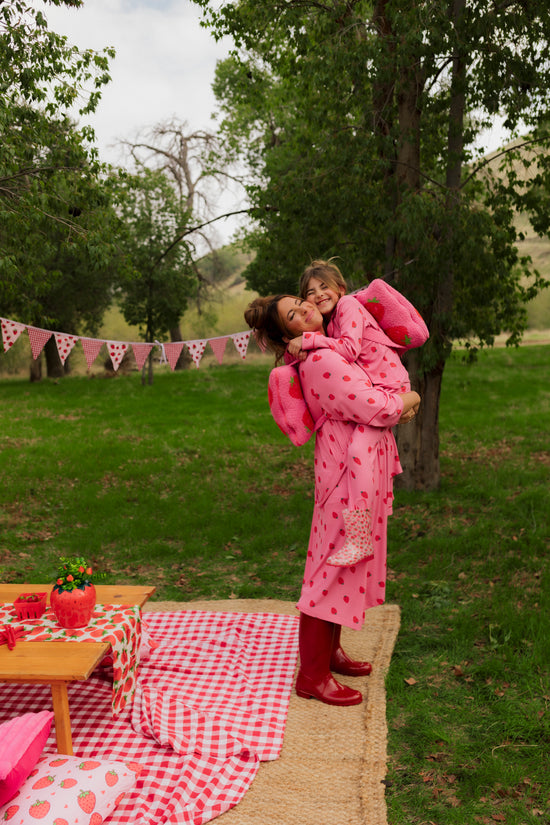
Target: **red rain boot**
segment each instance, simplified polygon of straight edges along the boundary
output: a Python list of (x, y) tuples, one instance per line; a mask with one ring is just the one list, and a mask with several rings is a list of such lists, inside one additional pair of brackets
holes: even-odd
[(366, 661), (356, 661), (351, 659), (345, 652), (341, 646), (340, 640), (341, 630), (341, 625), (336, 624), (333, 637), (333, 645), (330, 666), (331, 671), (342, 675), (353, 676), (368, 676), (372, 671), (372, 665)]
[(329, 666), (332, 650), (334, 627), (333, 623), (304, 614), (300, 613), (299, 643), (300, 657), (300, 667), (296, 682), (296, 692), (298, 696), (305, 698), (314, 698), (329, 705), (342, 706), (348, 706), (359, 704), (363, 698), (361, 693), (341, 684), (335, 680), (330, 671)]

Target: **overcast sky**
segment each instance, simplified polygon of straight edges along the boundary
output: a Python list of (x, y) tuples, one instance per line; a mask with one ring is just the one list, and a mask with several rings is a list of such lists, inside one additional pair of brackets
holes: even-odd
[[(116, 163), (118, 155), (113, 147), (119, 139), (132, 139), (138, 131), (174, 116), (180, 120), (186, 120), (192, 130), (203, 128), (215, 130), (215, 122), (210, 118), (215, 109), (215, 101), (211, 88), (217, 60), (226, 57), (232, 44), (228, 37), (217, 43), (209, 31), (200, 26), (200, 9), (189, 0), (86, 0), (80, 9), (43, 5), (50, 29), (68, 36), (70, 42), (82, 48), (102, 49), (112, 45), (116, 50), (116, 58), (111, 63), (112, 82), (103, 89), (100, 103), (92, 121), (103, 159)], [(496, 149), (502, 135), (497, 126), (492, 134), (485, 137), (486, 148)]]
[(187, 121), (191, 130), (203, 128), (214, 130), (215, 124), (211, 117), (216, 105), (211, 88), (217, 59), (226, 58), (231, 42), (228, 38), (218, 44), (209, 32), (200, 26), (200, 9), (189, 0), (85, 0), (83, 8), (77, 9), (45, 5), (45, 13), (50, 29), (68, 37), (69, 42), (81, 48), (91, 48), (98, 51), (108, 46), (115, 47), (116, 56), (111, 65), (112, 81), (102, 90), (101, 101), (91, 122), (96, 132), (97, 142), (104, 160), (116, 162), (119, 155), (113, 147), (121, 138), (131, 139), (144, 128), (174, 117)]

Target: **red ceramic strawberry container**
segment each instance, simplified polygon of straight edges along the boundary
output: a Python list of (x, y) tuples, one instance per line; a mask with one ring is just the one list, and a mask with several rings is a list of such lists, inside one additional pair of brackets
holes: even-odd
[(46, 606), (47, 593), (23, 593), (18, 596), (14, 603), (18, 619), (28, 619), (39, 618), (45, 612)]

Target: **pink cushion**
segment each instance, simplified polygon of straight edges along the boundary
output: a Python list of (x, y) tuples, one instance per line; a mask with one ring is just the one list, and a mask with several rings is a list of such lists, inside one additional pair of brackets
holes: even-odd
[(50, 732), (53, 719), (53, 712), (43, 711), (39, 713), (27, 713), (21, 716), (11, 719), (0, 725), (0, 805), (11, 799), (31, 772), (40, 756)]
[(270, 374), (268, 384), (268, 401), (272, 415), (281, 432), (288, 436), (295, 446), (301, 446), (307, 442), (316, 428), (310, 412), (303, 397), (300, 379), (297, 368), (292, 363), (273, 368)]
[(0, 810), (0, 822), (9, 821), (11, 825), (36, 825), (37, 820), (47, 823), (59, 822), (65, 825), (86, 825), (103, 822), (122, 800), (124, 794), (135, 786), (142, 766), (134, 762), (102, 761), (91, 758), (54, 754), (48, 754), (41, 757), (30, 775), (16, 793)]
[(397, 290), (381, 279), (374, 279), (366, 288), (353, 294), (356, 299), (371, 313), (387, 336), (399, 347), (406, 350), (418, 347), (425, 343), (429, 336), (429, 332), (424, 321), (414, 306)]

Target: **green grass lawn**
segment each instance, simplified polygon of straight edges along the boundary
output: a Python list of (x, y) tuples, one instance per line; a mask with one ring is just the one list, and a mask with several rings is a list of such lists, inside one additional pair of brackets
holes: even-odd
[[(388, 600), (402, 606), (402, 624), (387, 681), (389, 739), (388, 820), (392, 825), (472, 823), (540, 824), (550, 821), (550, 564), (548, 560), (549, 400), (549, 352), (546, 346), (482, 352), (477, 366), (466, 366), (457, 352), (446, 367), (441, 402), (441, 490), (431, 493), (398, 493), (389, 529)], [(313, 503), (312, 442), (298, 450), (277, 430), (267, 407), (266, 384), (270, 363), (267, 358), (177, 372), (158, 370), (153, 386), (142, 387), (137, 373), (110, 379), (77, 377), (34, 384), (15, 378), (0, 381), (2, 483), (0, 489), (0, 578), (5, 581), (53, 581), (59, 556), (82, 554), (107, 573), (105, 583), (154, 583), (160, 599), (278, 598), (294, 601), (299, 593)]]

